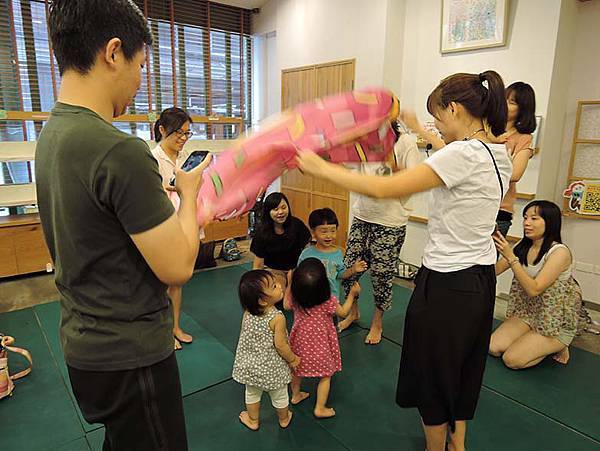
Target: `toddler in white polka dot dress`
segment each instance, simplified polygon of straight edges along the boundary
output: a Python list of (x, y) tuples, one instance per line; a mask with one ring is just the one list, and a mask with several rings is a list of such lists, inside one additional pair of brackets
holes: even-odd
[(288, 407), (289, 403), (288, 386), (291, 379), (291, 370), (300, 364), (300, 358), (292, 352), (288, 340), (285, 317), (274, 305), (283, 298), (283, 288), (276, 278), (266, 270), (252, 270), (242, 276), (239, 286), (239, 297), (244, 311), (232, 375), (234, 380), (245, 385), (245, 397), (246, 409), (239, 414), (239, 421), (254, 432), (259, 429), (260, 400), (264, 391), (268, 391), (273, 406), (276, 410), (281, 428), (285, 428), (291, 423), (292, 413)]

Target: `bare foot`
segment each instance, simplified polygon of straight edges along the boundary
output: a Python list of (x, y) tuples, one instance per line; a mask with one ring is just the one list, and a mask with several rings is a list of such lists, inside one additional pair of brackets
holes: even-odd
[(334, 417), (336, 413), (334, 409), (325, 407), (326, 408), (319, 408), (315, 407), (314, 412), (313, 412), (315, 417), (319, 419), (323, 419), (330, 418)]
[(552, 356), (553, 359), (559, 363), (563, 364), (567, 364), (570, 357), (570, 354), (568, 346), (565, 346), (562, 350)]
[(182, 349), (182, 347), (178, 339), (176, 338), (174, 338), (174, 350), (177, 351)]
[(252, 431), (257, 431), (259, 428), (259, 421), (257, 420), (252, 420), (249, 415), (247, 411), (242, 411), (239, 416), (239, 421)]
[(357, 321), (360, 319), (360, 315), (353, 315), (352, 313), (349, 315), (343, 320), (338, 323), (338, 331), (341, 332), (351, 326), (353, 322)]
[(293, 395), (291, 399), (291, 402), (293, 405), (297, 405), (298, 404), (310, 396), (310, 394), (306, 392), (302, 392), (302, 391), (297, 395)]
[(193, 337), (182, 330), (180, 329), (176, 329), (178, 330), (174, 330), (174, 337), (180, 341), (182, 343), (187, 344), (192, 343), (193, 339)]
[(288, 415), (287, 419), (283, 420), (279, 419), (279, 423), (280, 427), (284, 429), (288, 427), (292, 419), (293, 413), (294, 412), (288, 411)]
[(382, 329), (374, 326), (372, 326), (368, 334), (365, 339), (365, 344), (374, 345), (376, 345), (380, 343), (382, 339)]

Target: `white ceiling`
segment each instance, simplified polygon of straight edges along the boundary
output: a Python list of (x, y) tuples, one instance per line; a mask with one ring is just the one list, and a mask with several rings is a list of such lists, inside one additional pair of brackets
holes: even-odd
[(210, 1), (229, 5), (249, 9), (259, 8), (270, 0), (210, 0)]

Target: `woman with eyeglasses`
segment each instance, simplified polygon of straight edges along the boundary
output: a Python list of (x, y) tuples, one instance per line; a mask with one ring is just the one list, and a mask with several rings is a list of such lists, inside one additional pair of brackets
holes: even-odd
[[(157, 161), (160, 174), (162, 178), (163, 187), (167, 188), (177, 169), (181, 167), (189, 154), (182, 148), (193, 134), (190, 128), (193, 122), (189, 114), (181, 108), (173, 107), (162, 111), (154, 126), (154, 137), (158, 145), (151, 151)], [(192, 342), (193, 337), (182, 330), (180, 326), (180, 318), (182, 299), (182, 286), (170, 286), (167, 291), (172, 303), (174, 315), (173, 331), (174, 339), (174, 346), (176, 350), (181, 349), (181, 343), (187, 344)], [(204, 238), (203, 232), (199, 238)]]

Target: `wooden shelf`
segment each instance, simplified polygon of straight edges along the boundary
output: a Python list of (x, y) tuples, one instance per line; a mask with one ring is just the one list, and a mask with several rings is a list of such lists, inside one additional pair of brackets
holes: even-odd
[(39, 224), (40, 222), (39, 214), (35, 213), (30, 214), (12, 215), (4, 216), (0, 216), (0, 228), (18, 226), (24, 225)]
[[(30, 273), (46, 271), (47, 264), (52, 264), (51, 258), (45, 242), (40, 221), (39, 214), (24, 214), (22, 215), (13, 215), (0, 217), (0, 266), (0, 278)], [(230, 238), (246, 237), (247, 233), (247, 215), (241, 217), (212, 223), (205, 229), (206, 241), (220, 241)]]
[[(50, 113), (48, 112), (11, 111), (6, 111), (6, 116), (0, 119), (0, 120), (19, 121), (44, 121), (48, 120)], [(228, 124), (234, 124), (241, 125), (243, 121), (242, 117), (206, 116), (192, 115), (191, 117), (195, 123)], [(151, 123), (155, 122), (160, 112), (155, 113), (143, 114), (128, 114), (117, 117), (113, 119), (113, 122), (146, 122)]]
[(531, 200), (535, 199), (536, 195), (537, 194), (531, 193), (516, 193), (516, 197), (517, 199), (526, 200)]

